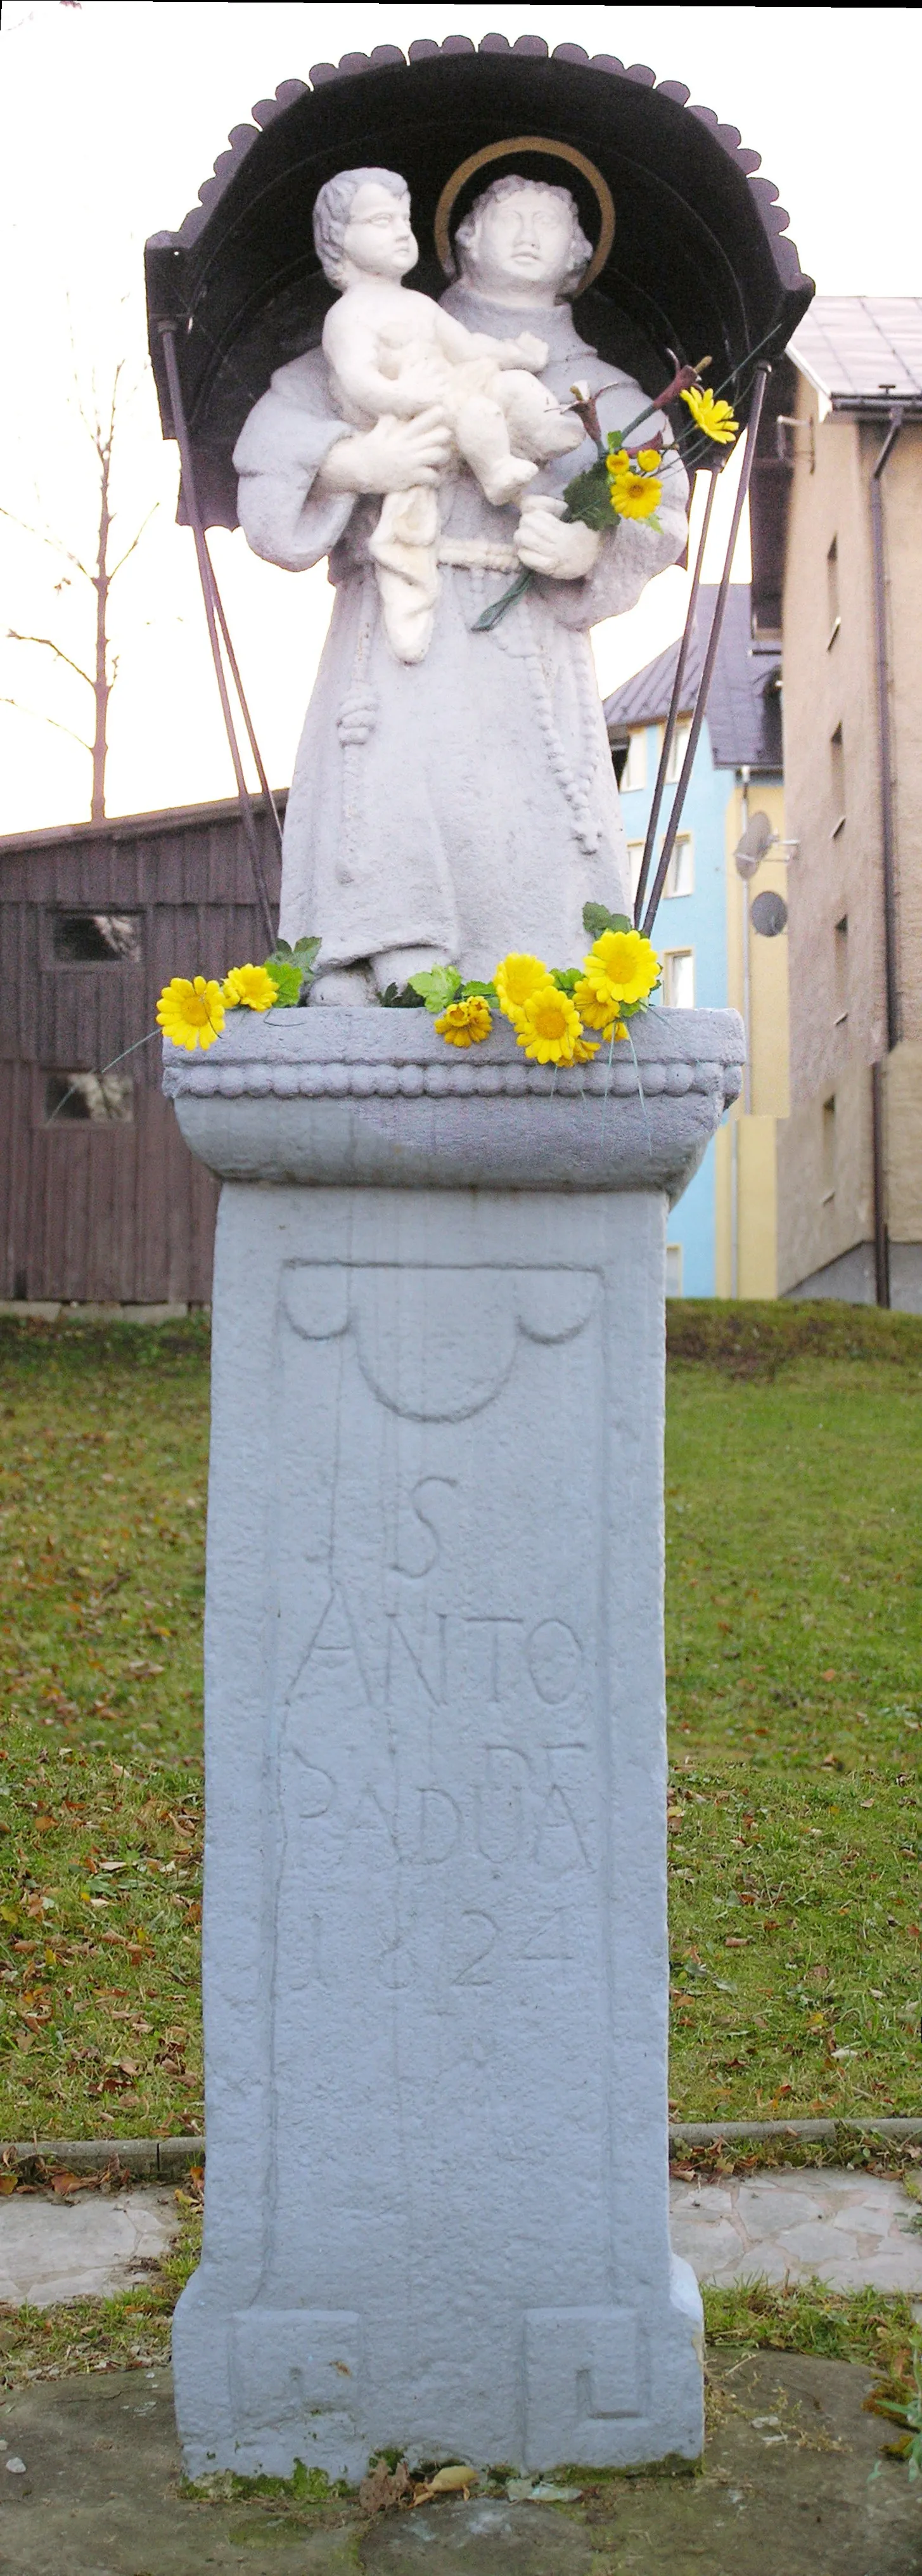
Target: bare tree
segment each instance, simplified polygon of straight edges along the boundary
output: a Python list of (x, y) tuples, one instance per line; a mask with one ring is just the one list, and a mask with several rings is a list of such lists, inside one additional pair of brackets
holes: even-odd
[[(31, 525), (0, 506), (0, 515), (51, 550), (95, 591), (95, 643), (88, 668), (68, 654), (52, 636), (7, 629), (8, 640), (45, 650), (82, 680), (91, 693), (93, 702), (92, 732), (89, 738), (50, 714), (22, 706), (22, 701), (10, 696), (0, 697), (0, 702), (34, 715), (71, 736), (88, 752), (92, 765), (90, 820), (104, 819), (109, 707), (118, 669), (118, 656), (112, 652), (109, 634), (110, 593), (116, 577), (133, 555), (158, 505), (154, 505), (115, 562), (109, 560), (114, 515), (111, 498), (112, 469), (123, 362), (114, 367), (110, 393), (101, 407), (94, 385), (91, 407), (86, 406), (78, 391), (78, 411), (94, 452), (98, 504), (95, 563), (87, 563), (53, 532)], [(72, 584), (68, 574), (54, 586), (59, 595)]]

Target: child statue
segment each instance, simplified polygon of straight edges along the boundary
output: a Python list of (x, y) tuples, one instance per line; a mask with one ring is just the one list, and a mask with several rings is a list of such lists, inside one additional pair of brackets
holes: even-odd
[[(497, 508), (518, 500), (544, 464), (581, 446), (584, 433), (578, 421), (537, 378), (548, 359), (548, 343), (527, 332), (508, 340), (471, 332), (428, 297), (403, 287), (400, 281), (418, 262), (406, 184), (392, 172), (359, 170), (340, 174), (320, 190), (314, 212), (314, 241), (326, 275), (339, 289), (339, 300), (325, 319), (322, 343), (341, 417), (366, 431), (384, 416), (410, 420), (439, 404), (451, 428), (454, 458), (469, 464), (486, 499)], [(420, 486), (385, 495), (369, 548), (376, 565), (386, 633), (399, 660), (422, 661), (431, 639), (438, 585), (438, 490)]]

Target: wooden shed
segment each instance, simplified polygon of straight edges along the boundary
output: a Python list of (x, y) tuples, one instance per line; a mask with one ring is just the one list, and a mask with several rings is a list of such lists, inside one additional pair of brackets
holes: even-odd
[[(222, 976), (231, 964), (262, 958), (265, 950), (238, 804), (230, 801), (0, 838), (0, 1119), (2, 1123), (0, 1300), (194, 1306), (209, 1302), (217, 1185), (189, 1152), (162, 1092), (160, 1037), (138, 1048), (102, 1080), (102, 1069), (155, 1026), (156, 995), (174, 973)], [(262, 800), (255, 800), (255, 817), (273, 904), (278, 902), (279, 860), (271, 816)]]

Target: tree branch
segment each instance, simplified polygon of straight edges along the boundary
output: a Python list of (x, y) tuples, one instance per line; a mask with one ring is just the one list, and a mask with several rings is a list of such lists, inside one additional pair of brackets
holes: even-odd
[(71, 659), (52, 639), (41, 636), (25, 634), (8, 628), (7, 633), (8, 640), (32, 643), (48, 649), (88, 685), (92, 689), (94, 685), (93, 678)]
[(132, 541), (118, 561), (111, 568), (108, 575), (108, 581), (112, 581), (136, 549), (147, 527), (161, 505), (158, 501), (151, 508)]
[(0, 705), (6, 705), (36, 721), (45, 722), (62, 731), (79, 744), (89, 756), (93, 747), (70, 727), (49, 715), (32, 709), (10, 696), (0, 694)]
[(91, 583), (94, 576), (80, 559), (58, 539), (22, 520), (0, 504), (0, 517), (4, 518), (24, 532), (33, 537), (73, 565)]

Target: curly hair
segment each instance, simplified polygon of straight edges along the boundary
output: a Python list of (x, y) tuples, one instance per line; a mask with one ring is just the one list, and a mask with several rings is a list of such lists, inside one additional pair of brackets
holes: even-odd
[(480, 222), (486, 208), (517, 193), (525, 186), (564, 205), (569, 213), (571, 225), (571, 255), (570, 264), (558, 291), (564, 298), (576, 290), (593, 255), (592, 245), (583, 232), (576, 203), (569, 190), (538, 179), (508, 174), (494, 181), (479, 195), (458, 227), (454, 240), (456, 263), (464, 276), (467, 267), (463, 255), (475, 249)]
[(339, 172), (320, 189), (313, 209), (313, 235), (316, 250), (325, 275), (331, 284), (339, 286), (344, 241), (355, 197), (363, 185), (376, 184), (395, 197), (409, 197), (407, 181), (397, 173), (381, 168), (367, 167)]

